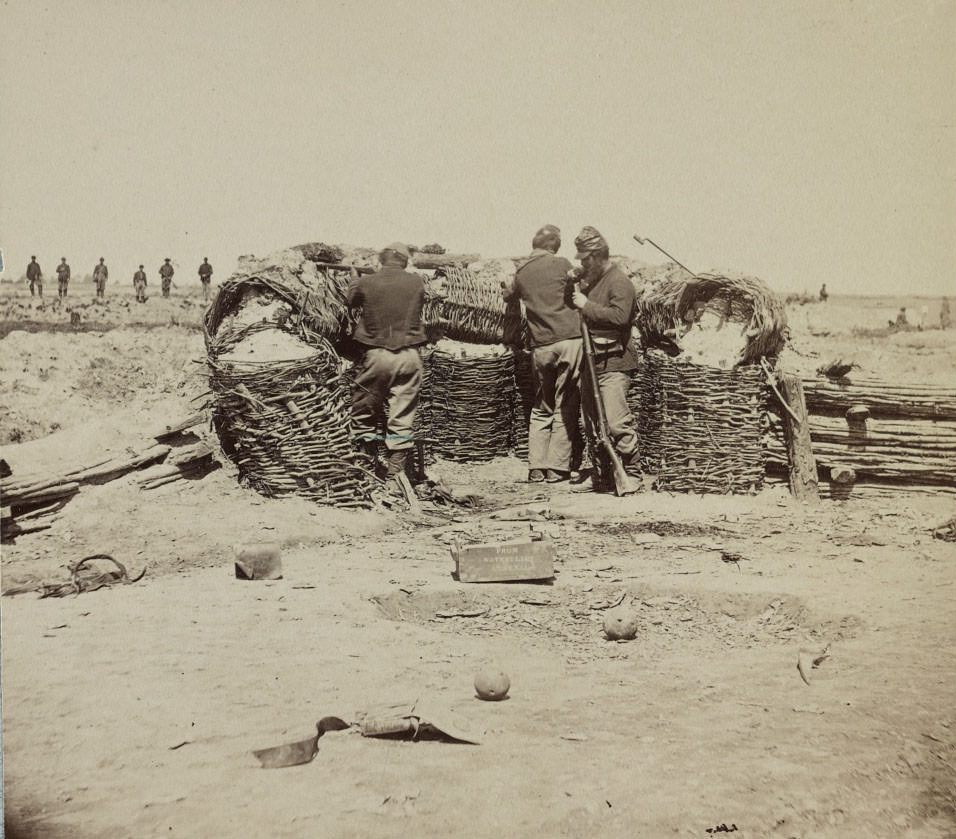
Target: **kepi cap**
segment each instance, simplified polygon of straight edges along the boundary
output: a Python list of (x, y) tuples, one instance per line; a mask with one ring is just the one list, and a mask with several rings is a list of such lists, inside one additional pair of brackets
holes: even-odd
[(596, 228), (589, 226), (584, 226), (574, 241), (577, 252), (575, 258), (580, 260), (586, 255), (597, 250), (604, 248), (609, 248), (607, 242), (602, 235)]
[(382, 252), (388, 250), (405, 257), (406, 261), (411, 259), (411, 252), (408, 246), (400, 242), (394, 242), (382, 248)]

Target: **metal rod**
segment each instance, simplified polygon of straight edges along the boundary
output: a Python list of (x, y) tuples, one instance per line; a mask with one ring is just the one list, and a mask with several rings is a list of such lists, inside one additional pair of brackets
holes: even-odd
[(689, 273), (694, 279), (698, 276), (674, 257), (658, 245), (652, 240), (648, 238), (643, 238), (635, 234), (633, 237), (639, 244), (643, 245), (649, 243), (672, 261)]

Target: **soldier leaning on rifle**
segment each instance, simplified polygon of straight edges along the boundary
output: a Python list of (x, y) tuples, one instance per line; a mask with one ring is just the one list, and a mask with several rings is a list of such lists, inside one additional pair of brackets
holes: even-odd
[(141, 264), (138, 271), (133, 274), (133, 283), (135, 291), (136, 301), (142, 303), (146, 302), (146, 297), (145, 293), (147, 284), (147, 277), (142, 264)]
[(61, 260), (61, 264), (57, 266), (56, 270), (58, 281), (58, 298), (65, 298), (68, 294), (68, 286), (71, 274), (70, 266), (68, 265), (65, 256)]
[(93, 276), (96, 288), (96, 297), (100, 298), (104, 297), (106, 284), (108, 277), (108, 269), (105, 265), (104, 258), (101, 257), (98, 264), (94, 267)]
[[(377, 464), (383, 423), (387, 431), (384, 442), (387, 453), (385, 477), (393, 477), (404, 470), (408, 453), (414, 444), (412, 428), (417, 409), (422, 380), (423, 363), (418, 348), (426, 342), (422, 316), (424, 301), (424, 285), (420, 276), (404, 271), (410, 259), (410, 250), (403, 243), (392, 243), (379, 253), (381, 268), (376, 274), (361, 276), (353, 269), (347, 299), (348, 307), (363, 309), (352, 338), (363, 348), (362, 356), (356, 365), (356, 375), (352, 391), (352, 428), (358, 447)], [(387, 420), (382, 421), (387, 405)]]
[[(608, 243), (596, 229), (586, 225), (575, 240), (576, 258), (581, 261), (583, 272), (582, 289), (573, 291), (572, 303), (580, 312), (591, 333), (595, 351), (595, 364), (600, 392), (604, 405), (611, 438), (627, 472), (634, 476), (641, 477), (636, 428), (627, 400), (631, 372), (638, 367), (637, 358), (628, 346), (635, 309), (635, 288), (618, 266), (610, 261)], [(587, 376), (583, 371), (581, 387), (585, 426), (589, 437), (595, 440), (596, 412)], [(572, 487), (572, 491), (585, 491), (594, 487), (586, 484)]]
[(30, 285), (31, 297), (38, 293), (41, 298), (43, 293), (42, 271), (36, 260), (36, 256), (31, 256), (31, 262), (27, 265), (26, 275)]
[(572, 435), (577, 428), (580, 405), (579, 379), (582, 351), (580, 320), (570, 301), (567, 276), (572, 267), (566, 258), (555, 256), (561, 245), (560, 230), (552, 225), (544, 225), (532, 239), (532, 254), (519, 266), (512, 284), (503, 283), (502, 294), (507, 302), (517, 294), (524, 303), (531, 340), (535, 395), (529, 423), (528, 442), (529, 482), (547, 481), (553, 483), (569, 479), (572, 452)]
[(170, 288), (172, 284), (172, 278), (174, 274), (174, 270), (170, 258), (166, 258), (159, 271), (161, 282), (162, 297), (167, 298), (170, 296)]

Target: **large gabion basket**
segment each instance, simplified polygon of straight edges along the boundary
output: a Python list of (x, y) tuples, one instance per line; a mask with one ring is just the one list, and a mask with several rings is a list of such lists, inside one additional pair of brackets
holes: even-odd
[(636, 417), (641, 450), (642, 468), (656, 475), (656, 487), (663, 490), (700, 493), (753, 493), (762, 486), (766, 463), (765, 431), (768, 390), (762, 369), (755, 364), (728, 369), (711, 368), (674, 359), (659, 351), (649, 351), (644, 355), (641, 366), (635, 373), (629, 393), (629, 403)]
[(373, 478), (362, 467), (351, 446), (348, 393), (340, 360), (328, 342), (313, 334), (308, 344), (315, 350), (309, 356), (287, 360), (231, 361), (227, 354), (210, 353), (207, 360), (213, 403), (213, 420), (224, 451), (237, 466), (240, 478), (265, 496), (297, 494), (325, 504), (341, 507), (369, 507)]
[(514, 360), (510, 350), (487, 350), (481, 355), (462, 355), (453, 348), (438, 346), (432, 354), (430, 368), (430, 409), (431, 438), (434, 442), (434, 450), (439, 456), (456, 461), (485, 461), (507, 454), (512, 433), (514, 401)]

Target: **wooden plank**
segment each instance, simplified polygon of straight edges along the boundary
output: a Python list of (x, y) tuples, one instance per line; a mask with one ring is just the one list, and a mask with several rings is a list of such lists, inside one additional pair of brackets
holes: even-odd
[(777, 382), (781, 395), (789, 409), (781, 415), (788, 458), (790, 486), (791, 492), (797, 500), (813, 502), (819, 500), (817, 469), (811, 442), (806, 404), (801, 380), (795, 373), (779, 369), (776, 376)]

